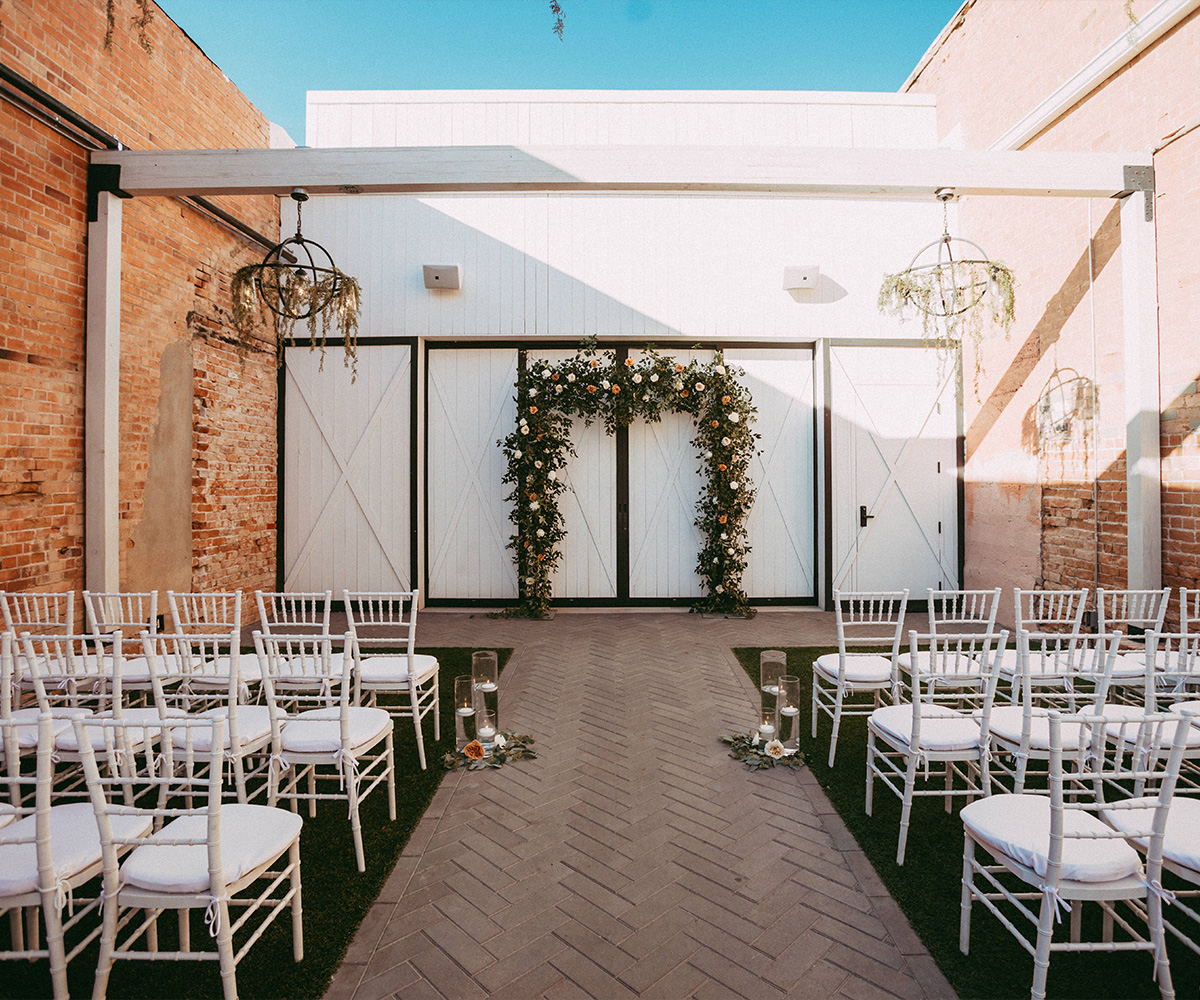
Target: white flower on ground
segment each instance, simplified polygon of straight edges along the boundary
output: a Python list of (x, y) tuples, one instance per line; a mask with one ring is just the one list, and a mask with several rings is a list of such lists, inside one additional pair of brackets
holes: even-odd
[(535, 582), (535, 577), (526, 577), (525, 582), (527, 586), (532, 586)]
[(727, 549), (727, 554), (731, 556), (735, 555), (735, 551), (732, 547)]
[(506, 738), (501, 734), (497, 734), (494, 739), (494, 745), (499, 748), (502, 748), (506, 746), (507, 742)]
[(611, 383), (607, 380), (602, 380), (601, 384), (603, 388), (607, 390), (611, 388)]
[(713, 454), (711, 451), (706, 451), (703, 457), (707, 460), (712, 458)]
[(556, 385), (555, 388), (555, 393), (557, 394), (561, 394), (564, 388), (560, 385)]
[(678, 391), (683, 391), (683, 385), (682, 381), (678, 380), (674, 384), (674, 388)]
[(519, 424), (522, 426), (526, 425), (527, 421), (523, 416), (519, 420)]
[(739, 422), (740, 418), (739, 414), (736, 412), (731, 412), (729, 415), (730, 422), (735, 423)]
[(785, 750), (784, 746), (779, 740), (773, 739), (764, 746), (763, 751), (769, 756), (776, 759), (782, 759), (785, 755)]
[(723, 532), (720, 534), (720, 538), (722, 541), (727, 540), (728, 536), (727, 533)]

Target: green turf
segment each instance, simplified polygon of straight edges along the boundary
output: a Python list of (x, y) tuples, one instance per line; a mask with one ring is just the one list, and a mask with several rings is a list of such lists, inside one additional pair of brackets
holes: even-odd
[[(843, 718), (834, 769), (827, 767), (831, 722), (821, 714), (817, 739), (811, 741), (808, 710), (801, 714), (801, 745), (820, 784), (960, 998), (1012, 998), (1030, 995), (1034, 962), (996, 918), (977, 903), (973, 906), (970, 955), (963, 956), (958, 949), (963, 831), (958, 812), (965, 800), (957, 799), (953, 814), (946, 814), (941, 798), (918, 799), (914, 804), (904, 866), (895, 865), (901, 800), (877, 780), (872, 817), (865, 815), (866, 718)], [(1159, 997), (1159, 990), (1152, 978), (1152, 960), (1148, 953), (1052, 954), (1047, 997), (1092, 1000)], [(1175, 941), (1168, 946), (1176, 995), (1195, 997), (1200, 986), (1200, 958)], [(801, 678), (805, 706), (811, 696), (812, 662), (818, 656), (837, 648), (788, 648), (788, 672)], [(738, 648), (733, 651), (750, 677), (757, 683), (760, 648)], [(1066, 923), (1057, 930), (1055, 940), (1066, 940)], [(1187, 917), (1177, 919), (1187, 932)]]
[[(445, 774), (441, 756), (454, 748), (453, 705), (454, 677), (471, 671), (471, 648), (426, 648), (417, 651), (437, 656), (440, 664), (441, 742), (433, 743), (431, 719), (425, 719), (426, 771), (419, 768), (412, 720), (396, 721), (397, 821), (388, 821), (386, 788), (380, 785), (360, 807), (367, 871), (357, 872), (345, 801), (320, 802), (316, 819), (307, 819), (306, 804), (300, 806), (305, 819), (301, 842), (305, 958), (299, 965), (292, 961), (290, 917), (282, 913), (237, 967), (239, 997), (297, 1000), (322, 997), (350, 944), (354, 933), (381, 889)], [(222, 995), (217, 962), (165, 962), (116, 961), (107, 993), (111, 998), (218, 998)], [(38, 998), (51, 996), (48, 963), (44, 961), (0, 961), (0, 998)], [(69, 965), (70, 996), (91, 996), (97, 949), (94, 942)], [(209, 938), (198, 910), (193, 916), (193, 947), (208, 947)], [(166, 948), (176, 919), (173, 914), (161, 919), (160, 946)], [(8, 947), (8, 920), (0, 920), (0, 947)], [(511, 655), (511, 648), (498, 650), (501, 671)], [(79, 895), (95, 896), (89, 885)], [(485, 773), (470, 780), (487, 780)]]

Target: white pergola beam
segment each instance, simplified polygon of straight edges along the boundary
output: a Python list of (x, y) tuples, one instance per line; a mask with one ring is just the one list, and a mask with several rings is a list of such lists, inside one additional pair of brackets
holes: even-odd
[(704, 192), (708, 191), (891, 197), (930, 196), (939, 188), (951, 187), (960, 195), (1016, 195), (1062, 197), (1112, 197), (1126, 192), (1124, 167), (1151, 165), (1150, 153), (1085, 153), (928, 149), (906, 150), (776, 147), (687, 147), (683, 146), (575, 147), (456, 146), (397, 148), (189, 150), (127, 150), (94, 152), (91, 162), (120, 166), (119, 191), (130, 196), (153, 196), (286, 194), (298, 186), (313, 194), (404, 194), (450, 192), (570, 191)]

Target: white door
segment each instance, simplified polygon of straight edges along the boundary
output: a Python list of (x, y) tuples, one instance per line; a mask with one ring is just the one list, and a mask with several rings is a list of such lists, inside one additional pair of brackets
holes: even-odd
[[(563, 477), (567, 487), (559, 499), (566, 535), (562, 547), (562, 556), (553, 579), (553, 595), (560, 598), (615, 598), (617, 594), (616, 437), (607, 433), (603, 421), (599, 419), (586, 428), (582, 419), (574, 419), (570, 438), (577, 454), (568, 457)], [(557, 363), (573, 358), (576, 351), (540, 351), (530, 350), (530, 363), (537, 359)]]
[(754, 430), (762, 437), (750, 469), (758, 494), (747, 523), (750, 550), (742, 587), (750, 598), (798, 598), (815, 596), (815, 559), (816, 549), (813, 382), (813, 354), (809, 348), (772, 350), (748, 349), (725, 351), (725, 360), (745, 370), (745, 381), (757, 410)]
[(504, 499), (511, 489), (501, 481), (508, 467), (497, 441), (512, 431), (516, 418), (514, 394), (518, 355), (516, 349), (432, 349), (428, 352), (427, 391), (428, 596), (432, 598), (516, 598), (517, 585), (511, 550), (506, 547), (515, 527), (509, 519), (510, 506)]
[(957, 393), (953, 364), (939, 360), (937, 352), (920, 348), (870, 347), (832, 347), (831, 374), (834, 563), (832, 580), (834, 589), (867, 591), (909, 589), (913, 599), (923, 599), (926, 588), (958, 587)]
[[(696, 434), (695, 421), (690, 415), (664, 412), (660, 422), (636, 421), (629, 426), (629, 594), (631, 598), (661, 598), (700, 597), (700, 582), (695, 570), (698, 554), (705, 541), (695, 523), (696, 507), (704, 482), (700, 469), (701, 461), (692, 442)], [(685, 364), (689, 359), (712, 360), (712, 351), (666, 350), (662, 352)], [(631, 352), (631, 357), (639, 357), (641, 352)]]
[(302, 347), (288, 348), (285, 355), (284, 424), (281, 461), (283, 469), (283, 589), (296, 591), (351, 590), (405, 590), (411, 588), (411, 427), (412, 349), (407, 345), (363, 346), (358, 351), (358, 377), (353, 386), (336, 347), (320, 370), (321, 353)]

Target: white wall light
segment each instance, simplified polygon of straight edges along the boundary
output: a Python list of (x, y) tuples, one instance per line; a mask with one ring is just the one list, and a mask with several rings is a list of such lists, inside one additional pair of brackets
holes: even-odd
[(423, 265), (424, 286), (429, 289), (460, 289), (462, 285), (462, 270), (461, 265), (456, 264), (430, 265)]
[(790, 291), (803, 290), (812, 290), (818, 286), (820, 279), (820, 270), (819, 265), (801, 265), (797, 266), (784, 266), (782, 289)]

